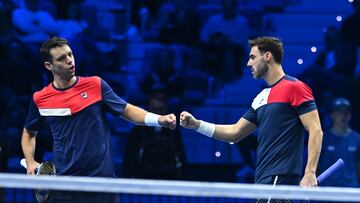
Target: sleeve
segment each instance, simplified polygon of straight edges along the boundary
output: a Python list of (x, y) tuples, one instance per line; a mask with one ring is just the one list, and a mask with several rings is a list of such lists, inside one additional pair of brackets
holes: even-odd
[(249, 110), (241, 117), (256, 125), (258, 125), (257, 118), (257, 114), (255, 110), (251, 107), (250, 106)]
[(295, 108), (296, 113), (300, 116), (301, 115), (317, 109), (313, 95), (312, 91), (309, 86), (302, 82), (298, 81), (298, 83), (297, 81), (293, 87), (292, 87), (290, 95), (289, 93), (290, 99), (291, 106)]
[(36, 131), (40, 130), (43, 119), (40, 114), (38, 109), (35, 103), (33, 98), (32, 98), (29, 105), (28, 112), (25, 122), (24, 126), (27, 130)]
[(105, 81), (101, 79), (101, 87), (102, 97), (102, 101), (111, 113), (115, 114), (116, 115), (120, 115), (124, 110), (127, 104), (127, 102), (120, 98)]

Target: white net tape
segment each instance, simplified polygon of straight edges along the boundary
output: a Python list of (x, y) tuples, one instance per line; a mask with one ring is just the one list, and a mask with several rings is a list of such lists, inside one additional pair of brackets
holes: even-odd
[(136, 179), (104, 178), (57, 176), (29, 176), (22, 174), (18, 174), (0, 173), (0, 187), (13, 188), (44, 188), (52, 190), (81, 191), (122, 193), (159, 195), (182, 196), (222, 197), (235, 198), (252, 198), (256, 199), (272, 197), (274, 199), (320, 200), (335, 201), (347, 201), (360, 202), (360, 189), (356, 188), (342, 188), (328, 187), (302, 188), (298, 186), (279, 186), (248, 184), (225, 183), (205, 182), (181, 181), (150, 180)]

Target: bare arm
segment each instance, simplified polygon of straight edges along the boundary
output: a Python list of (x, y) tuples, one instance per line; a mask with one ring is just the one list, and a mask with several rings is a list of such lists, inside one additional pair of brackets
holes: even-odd
[[(135, 124), (140, 125), (145, 125), (145, 118), (149, 112), (145, 110), (134, 105), (128, 103), (125, 108), (124, 111), (121, 116), (125, 119)], [(176, 126), (176, 118), (174, 114), (167, 114), (169, 115), (164, 115), (159, 117), (158, 119), (158, 123), (163, 127), (168, 127), (166, 128), (174, 129)]]
[(145, 117), (148, 112), (143, 109), (128, 103), (125, 108), (124, 111), (121, 116), (125, 119), (135, 124), (140, 125), (145, 125), (144, 120)]
[[(240, 118), (237, 123), (230, 125), (215, 125), (215, 131), (212, 137), (218, 140), (229, 142), (237, 142), (241, 140), (247, 136), (256, 129), (256, 125), (246, 120), (247, 119)], [(201, 121), (197, 119), (189, 113), (185, 111), (181, 113), (180, 118), (180, 125), (185, 128), (193, 129), (194, 130), (198, 130), (200, 126)]]
[(309, 133), (308, 148), (308, 158), (305, 170), (305, 174), (300, 183), (301, 186), (316, 186), (317, 184), (316, 176), (315, 174), (321, 150), (323, 133), (321, 127), (321, 126), (319, 117), (317, 109), (313, 111), (309, 112), (300, 116), (300, 119), (302, 123), (305, 128)]
[(238, 142), (245, 138), (246, 137), (256, 129), (256, 125), (246, 120), (247, 119), (240, 118), (237, 123), (230, 125), (216, 125), (215, 128), (214, 138), (218, 140), (230, 142)]
[(34, 131), (30, 131), (24, 128), (23, 131), (22, 135), (21, 142), (23, 153), (25, 157), (27, 166), (27, 174), (29, 174), (33, 175), (36, 167), (40, 164), (34, 160), (35, 148), (36, 144), (35, 140), (36, 136), (36, 132)]

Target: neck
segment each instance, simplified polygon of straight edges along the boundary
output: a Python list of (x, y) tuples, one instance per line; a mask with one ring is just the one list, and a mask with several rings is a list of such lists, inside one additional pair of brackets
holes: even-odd
[(283, 77), (285, 76), (285, 74), (281, 65), (279, 64), (269, 64), (269, 69), (264, 77), (264, 79), (267, 83), (270, 86), (277, 82), (278, 81)]
[(57, 88), (62, 89), (69, 87), (75, 83), (76, 79), (76, 78), (74, 75), (72, 78), (68, 79), (66, 79), (54, 77), (53, 85)]
[(346, 136), (351, 130), (348, 125), (334, 125), (331, 130), (332, 130), (333, 133), (338, 136)]

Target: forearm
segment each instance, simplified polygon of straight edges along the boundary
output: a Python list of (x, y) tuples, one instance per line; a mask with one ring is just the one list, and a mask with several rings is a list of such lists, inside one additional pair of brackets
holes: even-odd
[(321, 150), (323, 133), (321, 129), (321, 128), (314, 130), (309, 132), (308, 151), (308, 157), (307, 164), (305, 170), (305, 174), (308, 173), (315, 173), (316, 171), (319, 158)]
[(238, 137), (238, 134), (236, 130), (236, 125), (234, 124), (232, 125), (215, 125), (215, 130), (213, 138), (214, 138), (221, 141), (230, 142), (235, 142), (239, 141), (244, 138)]
[(36, 143), (36, 132), (31, 132), (24, 128), (21, 140), (21, 144), (23, 152), (24, 155), (27, 162), (35, 161), (34, 160), (35, 149)]
[[(236, 124), (228, 125), (216, 125), (214, 124), (215, 129), (213, 134), (211, 137), (218, 140), (228, 142), (237, 142), (241, 140), (250, 134), (250, 133), (257, 127), (244, 119), (242, 117)], [(200, 121), (196, 121), (198, 122), (197, 126), (199, 126), (196, 128), (199, 133)]]
[(129, 104), (128, 103), (122, 115), (123, 118), (135, 124), (140, 125), (145, 125), (145, 117), (148, 113), (147, 111), (143, 109), (133, 105)]

